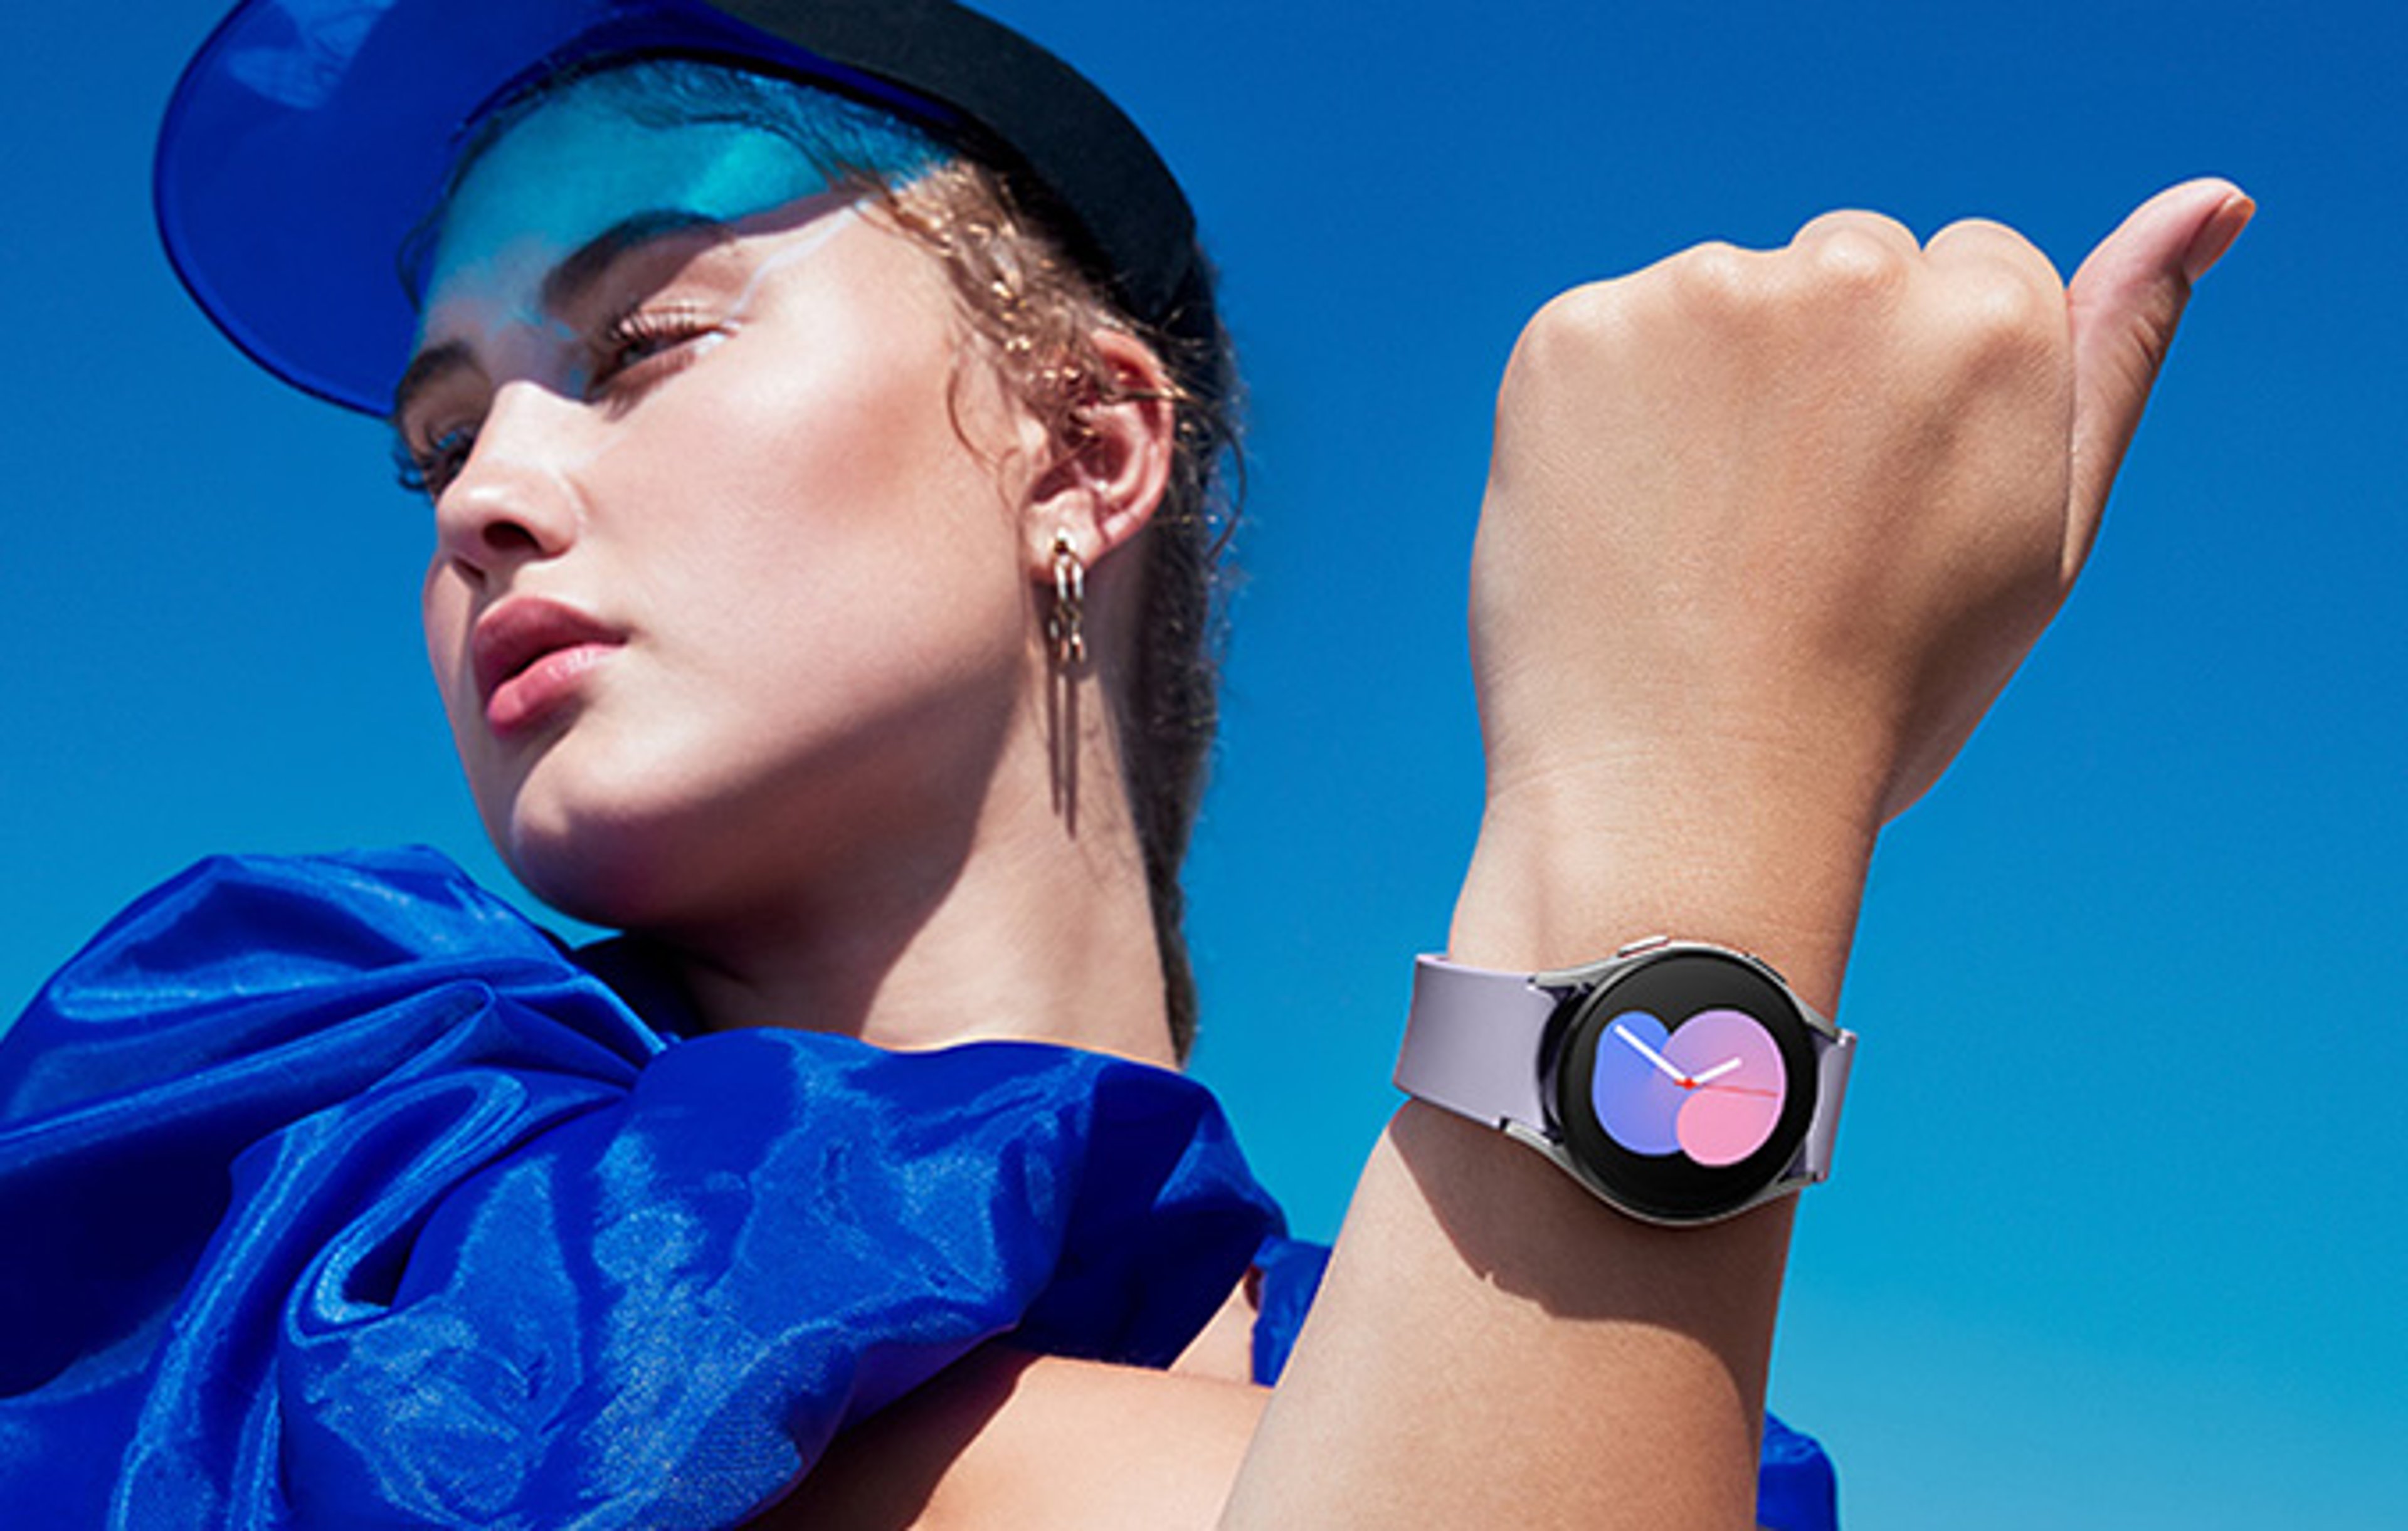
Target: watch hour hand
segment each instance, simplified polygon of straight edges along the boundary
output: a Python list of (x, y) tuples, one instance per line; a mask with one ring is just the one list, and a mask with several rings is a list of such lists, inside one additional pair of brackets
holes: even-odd
[(1697, 1086), (1703, 1086), (1742, 1066), (1743, 1059), (1733, 1057), (1694, 1076), (1690, 1082)]
[(1612, 1028), (1613, 1034), (1641, 1054), (1656, 1067), (1684, 1088), (1692, 1087), (1694, 1081), (1655, 1050), (1617, 1021)]

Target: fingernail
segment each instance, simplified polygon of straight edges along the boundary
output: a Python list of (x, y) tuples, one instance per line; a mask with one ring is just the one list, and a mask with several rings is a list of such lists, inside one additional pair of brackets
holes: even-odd
[(2222, 258), (2254, 216), (2257, 207), (2253, 199), (2236, 189), (2201, 227), (2184, 256), (2183, 266), (2186, 279), (2194, 284)]

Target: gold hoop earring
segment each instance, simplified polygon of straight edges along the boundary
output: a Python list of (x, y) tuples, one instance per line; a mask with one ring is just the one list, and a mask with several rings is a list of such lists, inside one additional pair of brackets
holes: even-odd
[(1082, 665), (1087, 657), (1083, 634), (1084, 565), (1068, 534), (1057, 532), (1052, 547), (1054, 598), (1045, 621), (1045, 631), (1057, 664), (1066, 669)]

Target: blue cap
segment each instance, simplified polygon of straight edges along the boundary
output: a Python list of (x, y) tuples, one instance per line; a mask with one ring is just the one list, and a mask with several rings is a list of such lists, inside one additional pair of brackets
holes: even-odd
[[(563, 68), (612, 56), (669, 54), (714, 60), (823, 87), (880, 106), (1003, 172), (1025, 206), (1055, 230), (1082, 266), (1134, 317), (1211, 355), (1217, 330), (1210, 277), (1184, 194), (1141, 132), (1092, 83), (1027, 38), (947, 0), (244, 0), (219, 26), (189, 64), (167, 108), (155, 165), (155, 211), (171, 263), (202, 308), (245, 351), (284, 380), (337, 404), (382, 416), (414, 342), (418, 318), (403, 252), (447, 189), (453, 165), (480, 117), (529, 82)], [(1189, 386), (1218, 393), (1210, 361)]]

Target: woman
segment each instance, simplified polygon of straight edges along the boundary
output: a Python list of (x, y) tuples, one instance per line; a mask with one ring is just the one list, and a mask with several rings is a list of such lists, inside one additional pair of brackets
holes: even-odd
[[(948, 6), (738, 7), (809, 57), (695, 6), (609, 6), (509, 21), (462, 103), (426, 104), (477, 31), (425, 3), (375, 22), (255, 4), (215, 39), (201, 75), (282, 110), (241, 155), (226, 90), (184, 95), (163, 164), (163, 207), (194, 291), (242, 343), (299, 384), (392, 415), (437, 522), (425, 601), (430, 653), (482, 812), (515, 869), (558, 905), (637, 933), (597, 964), (655, 1020), (700, 1037), (665, 1050), (605, 993), (439, 869), (410, 860), (217, 868), (142, 905), (10, 1037), (11, 1190), (23, 1218), (150, 1184), (159, 1224), (138, 1238), (88, 1228), (17, 1279), (78, 1321), (13, 1351), (13, 1481), (65, 1520), (371, 1519), (727, 1524), (807, 1478), (792, 1512), (1158, 1524), (1182, 1511), (1303, 1524), (1625, 1516), (1635, 1525), (1742, 1519), (1788, 1203), (1677, 1235), (1612, 1214), (1496, 1134), (1411, 1106), (1370, 1166), (1315, 1328), (1269, 1416), (1209, 1335), (1182, 1378), (969, 1352), (992, 1335), (1064, 1354), (1168, 1362), (1237, 1286), (1269, 1216), (1193, 1090), (1096, 1053), (1169, 1062), (1186, 1023), (1174, 879), (1209, 707), (1193, 680), (1210, 425), (1224, 389), (1208, 295), (1175, 190), (1099, 97)], [(1829, 1009), (1874, 830), (1934, 777), (2065, 590), (2148, 381), (2115, 348), (2170, 335), (2171, 297), (2236, 233), (2247, 205), (2212, 186), (2157, 202), (2095, 262), (2070, 339), (2056, 279), (2003, 230), (1956, 229), (1926, 250), (1862, 216), (1818, 223), (1778, 257), (1710, 250), (1549, 310), (1510, 377), (1474, 586), (1491, 808), (1451, 949), (1494, 966), (1559, 966), (1661, 928), (1762, 950)], [(262, 136), (376, 193), (313, 202), (261, 170)], [(1762, 570), (1749, 621), (1701, 624), (1698, 565)], [(438, 123), (432, 179), (361, 154), (414, 149), (401, 101)], [(745, 71), (602, 68), (632, 54), (735, 60)], [(1586, 619), (1602, 578), (1630, 592), (1609, 642)], [(418, 311), (367, 301), (398, 248)], [(824, 1034), (910, 1051), (995, 1038), (1071, 1043), (891, 1056)], [(1890, 387), (1784, 387), (1829, 372)], [(1050, 216), (1065, 259), (1019, 223)]]

